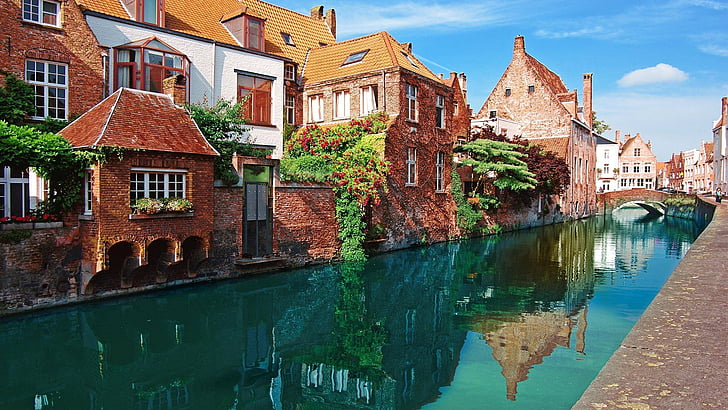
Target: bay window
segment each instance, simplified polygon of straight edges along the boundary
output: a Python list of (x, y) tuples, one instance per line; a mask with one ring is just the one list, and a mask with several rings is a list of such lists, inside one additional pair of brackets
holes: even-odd
[(186, 56), (173, 48), (154, 37), (145, 39), (120, 46), (115, 49), (115, 76), (116, 88), (124, 87), (156, 92), (163, 92), (163, 80), (173, 76), (182, 75), (187, 79), (189, 62)]

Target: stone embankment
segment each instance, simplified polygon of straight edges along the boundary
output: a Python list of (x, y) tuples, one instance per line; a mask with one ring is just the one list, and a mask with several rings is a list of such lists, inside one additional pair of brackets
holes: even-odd
[[(728, 299), (725, 288), (728, 281), (728, 204), (724, 202), (715, 209), (712, 221), (694, 243), (651, 304), (611, 358), (573, 408), (580, 409), (624, 408), (629, 409), (673, 409), (728, 408), (728, 352), (725, 347), (728, 340)], [(696, 218), (702, 217), (713, 206), (702, 201), (697, 207)]]

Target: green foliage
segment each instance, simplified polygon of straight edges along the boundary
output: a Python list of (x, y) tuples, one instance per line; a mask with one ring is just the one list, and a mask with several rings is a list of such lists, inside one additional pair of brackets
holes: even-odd
[(36, 129), (40, 132), (49, 133), (57, 133), (68, 125), (69, 121), (57, 119), (46, 117), (43, 122), (27, 124)]
[(286, 151), (281, 163), (281, 178), (285, 180), (297, 180), (334, 183), (336, 214), (340, 229), (339, 237), (342, 241), (341, 257), (347, 261), (358, 261), (366, 259), (363, 244), (365, 237), (364, 206), (379, 203), (381, 191), (386, 189), (386, 174), (390, 166), (383, 158), (385, 136), (382, 132), (386, 127), (388, 118), (386, 113), (378, 113), (359, 119), (355, 119), (344, 125), (339, 125), (326, 129), (313, 125), (301, 129), (290, 137), (286, 144)]
[(526, 163), (521, 158), (527, 155), (518, 151), (519, 146), (512, 143), (487, 139), (477, 139), (455, 149), (456, 152), (466, 152), (470, 155), (462, 161), (463, 166), (473, 166), (473, 171), (479, 175), (478, 185), (487, 181), (498, 188), (518, 191), (535, 188), (537, 182), (534, 178), (534, 174), (529, 171)]
[(11, 230), (7, 231), (0, 232), (0, 243), (5, 244), (17, 244), (26, 239), (30, 238), (32, 235), (32, 230)]
[(138, 198), (131, 207), (135, 214), (156, 214), (166, 212), (188, 212), (193, 209), (193, 205), (188, 199), (175, 197), (171, 198)]
[(5, 75), (5, 86), (0, 88), (0, 120), (13, 125), (22, 125), (26, 119), (35, 112), (34, 91), (33, 87), (24, 82), (15, 75), (4, 71), (0, 70), (0, 75)]
[(71, 208), (80, 198), (81, 185), (78, 180), (82, 177), (83, 170), (89, 163), (87, 157), (74, 151), (68, 141), (59, 135), (40, 132), (30, 127), (10, 125), (0, 120), (0, 156), (3, 164), (21, 169), (33, 168), (37, 174), (48, 181), (49, 187), (49, 198), (38, 207), (45, 213), (61, 213)]
[(468, 202), (463, 191), (462, 182), (459, 175), (454, 167), (451, 176), (452, 180), (451, 185), (451, 189), (454, 200), (457, 206), (457, 223), (460, 228), (467, 233), (473, 232), (473, 231), (477, 224), (483, 217), (483, 213)]
[(240, 114), (244, 101), (233, 104), (231, 101), (219, 100), (212, 108), (204, 104), (194, 104), (186, 106), (192, 118), (208, 141), (221, 155), (215, 159), (214, 171), (216, 179), (220, 179), (229, 184), (237, 183), (238, 179), (237, 174), (232, 166), (232, 156), (237, 153), (241, 154), (250, 151), (250, 144), (244, 141), (243, 136), (248, 129), (245, 125), (246, 121)]
[(694, 210), (696, 206), (696, 199), (692, 197), (688, 196), (680, 195), (673, 195), (664, 199), (665, 205), (675, 207), (682, 211), (687, 211)]
[(611, 129), (611, 128), (605, 121), (597, 119), (596, 111), (592, 111), (592, 127), (595, 133), (599, 135), (601, 135), (607, 131)]

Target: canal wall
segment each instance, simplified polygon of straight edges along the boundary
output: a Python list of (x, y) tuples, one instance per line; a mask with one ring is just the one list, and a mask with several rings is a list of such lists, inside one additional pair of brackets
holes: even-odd
[(699, 197), (695, 219), (712, 217), (711, 221), (691, 247), (663, 287), (610, 359), (573, 408), (577, 409), (632, 408), (646, 409), (657, 408), (683, 409), (692, 408), (728, 408), (728, 369), (725, 342), (728, 337), (728, 304), (725, 294), (725, 285), (728, 281), (728, 204), (715, 205)]

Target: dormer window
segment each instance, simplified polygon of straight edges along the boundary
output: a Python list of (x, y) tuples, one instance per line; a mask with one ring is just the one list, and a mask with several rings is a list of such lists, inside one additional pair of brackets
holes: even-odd
[(229, 17), (223, 17), (222, 23), (242, 47), (248, 48), (254, 50), (264, 52), (265, 50), (264, 20), (247, 14), (246, 11), (237, 11)]
[(348, 56), (341, 66), (343, 66), (355, 63), (362, 61), (368, 52), (370, 50), (363, 50), (365, 51), (360, 51), (352, 54)]
[(402, 54), (409, 62), (412, 66), (416, 68), (418, 67), (417, 65), (411, 57), (410, 55), (404, 52), (402, 52)]
[(185, 55), (159, 40), (155, 36), (116, 47), (114, 60), (116, 88), (124, 87), (156, 92), (163, 92), (162, 83), (164, 79), (181, 74), (187, 79), (189, 62)]
[(295, 48), (295, 44), (291, 35), (292, 34), (281, 32), (281, 35), (285, 43), (286, 44), (290, 46), (294, 46)]
[(165, 19), (164, 0), (122, 0), (122, 3), (133, 19), (137, 21), (162, 27), (164, 27)]
[(57, 1), (31, 0), (23, 0), (23, 20), (27, 21), (56, 27), (60, 27), (60, 3)]

